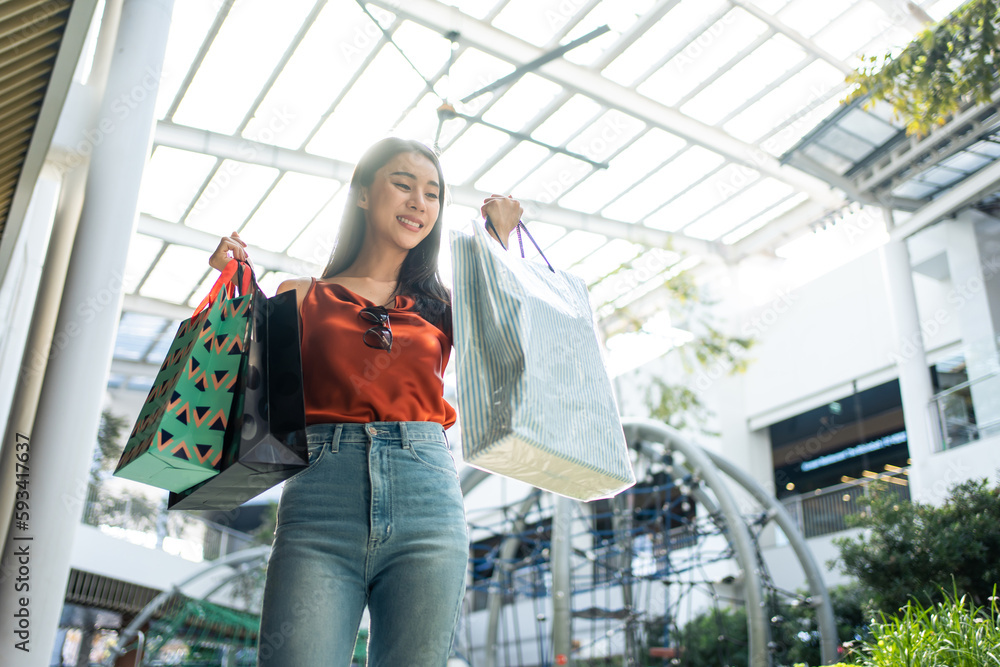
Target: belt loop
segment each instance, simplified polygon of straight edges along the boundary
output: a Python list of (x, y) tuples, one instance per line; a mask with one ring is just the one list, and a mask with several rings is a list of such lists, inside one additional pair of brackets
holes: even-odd
[(339, 453), (339, 442), (342, 434), (343, 428), (343, 424), (337, 424), (334, 432), (332, 441), (331, 448), (332, 453)]
[(405, 422), (398, 422), (401, 440), (402, 448), (405, 449), (409, 449), (410, 445), (407, 434), (406, 426)]

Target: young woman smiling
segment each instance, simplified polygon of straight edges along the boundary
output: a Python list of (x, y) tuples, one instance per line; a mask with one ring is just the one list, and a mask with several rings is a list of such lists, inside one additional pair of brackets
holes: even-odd
[[(455, 410), (443, 399), (443, 376), (451, 348), (451, 297), (437, 274), (445, 186), (438, 158), (419, 142), (390, 138), (373, 145), (356, 166), (335, 248), (322, 277), (283, 281), (277, 292), (295, 291), (299, 307), (310, 467), (284, 483), (274, 543), (267, 571), (258, 656), (261, 667), (348, 666), (365, 606), (370, 613), (369, 667), (443, 667), (449, 656), (464, 594), (468, 547), (467, 527), (457, 470), (443, 431), (457, 420)], [(504, 243), (517, 224), (523, 209), (514, 198), (492, 195), (481, 207)], [(209, 263), (220, 270), (231, 257), (246, 261), (245, 244), (236, 233), (221, 240)]]

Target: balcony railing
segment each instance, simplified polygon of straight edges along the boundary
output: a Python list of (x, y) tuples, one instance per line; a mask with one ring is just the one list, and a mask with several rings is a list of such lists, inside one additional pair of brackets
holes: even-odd
[(861, 500), (868, 492), (873, 481), (883, 482), (888, 491), (901, 500), (909, 500), (910, 496), (907, 478), (907, 470), (903, 469), (897, 473), (878, 475), (874, 477), (857, 480), (783, 499), (783, 503), (806, 538), (815, 537), (841, 531), (847, 529), (846, 517), (861, 512), (863, 508)]
[(196, 562), (215, 560), (221, 556), (251, 547), (260, 545), (253, 536), (184, 512), (167, 512), (164, 504), (136, 497), (120, 498), (102, 492), (99, 486), (90, 485), (84, 510), (83, 523), (100, 529), (107, 534), (139, 545), (162, 550), (168, 553)]
[(996, 417), (998, 410), (988, 410), (989, 405), (1000, 409), (1000, 371), (995, 371), (952, 387), (935, 395), (931, 402), (931, 409), (936, 416), (940, 431), (941, 450), (946, 450), (956, 447), (1000, 433), (1000, 417)]

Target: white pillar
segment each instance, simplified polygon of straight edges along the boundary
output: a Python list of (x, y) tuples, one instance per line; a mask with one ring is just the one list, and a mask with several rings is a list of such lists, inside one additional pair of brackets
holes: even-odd
[[(123, 275), (128, 248), (135, 224), (140, 181), (152, 140), (155, 100), (174, 0), (125, 0), (116, 45), (98, 122), (104, 124), (106, 136), (93, 150), (81, 217), (74, 245), (33, 430), (29, 435), (28, 519), (23, 525), (16, 522), (5, 545), (4, 560), (18, 568), (21, 560), (27, 570), (22, 581), (30, 587), (15, 594), (10, 579), (5, 583), (0, 608), (0, 664), (22, 667), (46, 667), (55, 639), (69, 573), (72, 538), (79, 523), (119, 314)], [(18, 614), (28, 613), (27, 653), (17, 647)]]
[[(942, 222), (946, 230), (947, 256), (952, 285), (950, 301), (956, 306), (955, 311), (963, 343), (963, 348), (969, 380), (975, 381), (996, 372), (998, 368), (996, 333), (994, 322), (998, 314), (991, 312), (990, 294), (992, 265), (997, 258), (982, 257), (976, 230), (980, 215), (968, 209), (954, 219)], [(970, 388), (976, 425), (1000, 424), (1000, 375), (973, 384)]]
[[(571, 577), (573, 500), (554, 493), (555, 502), (552, 525), (550, 560), (552, 575), (552, 602), (553, 606), (552, 627), (553, 656), (559, 665), (571, 665), (572, 641), (572, 598)], [(564, 663), (559, 656), (565, 656)]]
[(905, 240), (891, 240), (880, 249), (884, 277), (888, 292), (890, 315), (893, 327), (894, 347), (892, 357), (898, 368), (901, 397), (910, 456), (913, 461), (910, 477), (914, 487), (911, 492), (920, 493), (920, 468), (939, 447), (936, 420), (932, 420), (930, 403), (933, 392), (923, 341), (921, 323), (918, 311), (909, 253)]

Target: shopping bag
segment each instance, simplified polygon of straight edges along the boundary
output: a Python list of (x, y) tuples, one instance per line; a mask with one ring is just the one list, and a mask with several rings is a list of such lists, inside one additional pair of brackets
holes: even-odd
[(250, 312), (251, 329), (243, 364), (237, 384), (236, 403), (226, 436), (220, 473), (189, 489), (169, 495), (168, 508), (182, 510), (227, 510), (235, 508), (308, 466), (299, 323), (295, 291), (290, 291), (267, 298), (251, 275)]
[(467, 464), (573, 498), (587, 500), (610, 497), (636, 483), (614, 395), (599, 343), (585, 282), (575, 275), (545, 267), (505, 252), (476, 224), (473, 237), (453, 230), (451, 237), (453, 272), (453, 330), (464, 460)]
[(191, 318), (181, 323), (133, 428), (114, 475), (174, 491), (180, 491), (218, 474), (225, 434), (233, 408), (236, 387), (249, 329), (249, 296), (236, 296), (234, 280), (237, 267), (234, 260), (225, 269)]

